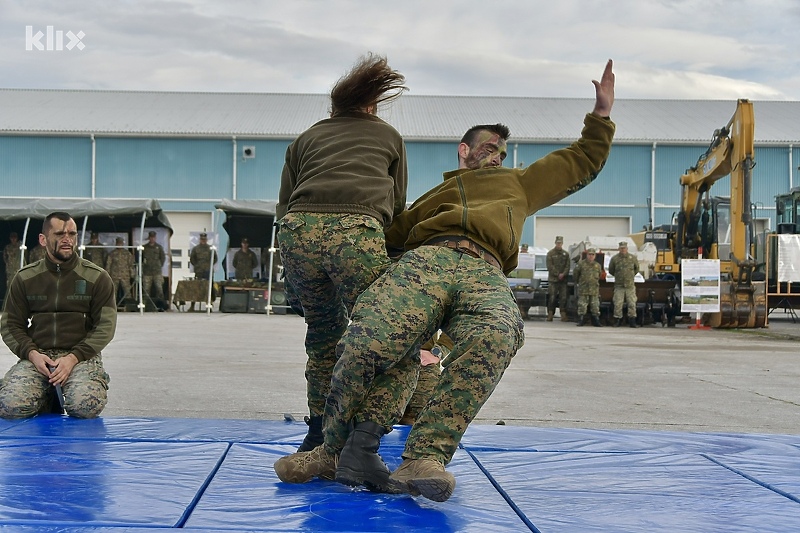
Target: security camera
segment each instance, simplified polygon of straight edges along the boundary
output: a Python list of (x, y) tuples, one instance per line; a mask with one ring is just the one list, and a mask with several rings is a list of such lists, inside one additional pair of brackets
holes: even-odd
[(243, 149), (243, 154), (244, 158), (254, 158), (255, 156), (255, 147), (253, 146), (244, 146)]

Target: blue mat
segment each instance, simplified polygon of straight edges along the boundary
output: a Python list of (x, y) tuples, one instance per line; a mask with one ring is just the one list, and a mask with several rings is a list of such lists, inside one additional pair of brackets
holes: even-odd
[[(49, 414), (24, 421), (0, 421), (0, 532), (83, 533), (137, 533), (174, 528), (197, 532), (236, 531), (331, 532), (366, 531), (479, 532), (492, 531), (585, 532), (800, 532), (800, 436), (552, 429), (503, 426), (471, 426), (448, 469), (457, 477), (457, 489), (449, 502), (435, 503), (421, 498), (376, 494), (321, 480), (297, 486), (279, 482), (271, 466), (276, 459), (295, 450), (306, 432), (305, 423), (235, 420), (106, 418), (84, 421)], [(398, 466), (408, 428), (400, 427), (385, 437), (380, 451), (390, 468)]]

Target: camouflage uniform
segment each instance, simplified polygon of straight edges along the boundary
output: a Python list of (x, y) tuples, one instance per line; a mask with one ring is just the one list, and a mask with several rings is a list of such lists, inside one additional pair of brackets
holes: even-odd
[(0, 416), (7, 418), (24, 418), (48, 411), (51, 406), (51, 387), (45, 376), (41, 375), (27, 358), (33, 349), (56, 359), (71, 353), (79, 360), (62, 387), (67, 414), (80, 418), (90, 418), (98, 416), (106, 404), (109, 379), (103, 368), (100, 353), (113, 337), (117, 318), (111, 280), (104, 270), (74, 254), (71, 259), (58, 265), (47, 259), (25, 266), (14, 280), (7, 296), (0, 325), (3, 340), (19, 360), (6, 374), (0, 386)]
[(613, 316), (617, 319), (621, 319), (623, 315), (623, 305), (627, 299), (628, 318), (632, 318), (636, 317), (636, 310), (637, 298), (634, 278), (639, 269), (638, 259), (633, 254), (627, 253), (617, 253), (610, 261), (608, 271), (614, 278), (613, 306), (614, 306)]
[(599, 283), (603, 268), (599, 262), (585, 258), (578, 263), (573, 272), (573, 276), (578, 294), (577, 309), (578, 320), (580, 321), (586, 313), (588, 305), (590, 314), (594, 317), (599, 317), (600, 312), (599, 303)]
[(101, 268), (105, 268), (106, 261), (108, 253), (104, 247), (93, 247), (96, 246), (102, 246), (102, 244), (98, 242), (99, 243), (87, 245), (92, 247), (85, 248), (84, 253), (84, 258), (87, 259)]
[(3, 256), (6, 270), (7, 284), (8, 289), (11, 285), (11, 281), (20, 268), (20, 259), (22, 251), (20, 247), (20, 243), (19, 242), (15, 244), (8, 243), (4, 249)]
[(247, 252), (241, 249), (235, 252), (233, 259), (233, 266), (235, 270), (235, 278), (238, 280), (249, 280), (253, 279), (253, 272), (258, 265), (258, 259), (253, 250), (248, 248)]
[(29, 257), (29, 263), (33, 263), (39, 260), (44, 258), (46, 255), (46, 248), (38, 244), (30, 251)]
[[(448, 465), (467, 427), (486, 402), (524, 340), (524, 324), (506, 277), (517, 266), (519, 243), (525, 221), (530, 215), (585, 187), (597, 177), (609, 153), (614, 130), (613, 121), (587, 113), (582, 138), (565, 149), (555, 151), (526, 168), (487, 167), (473, 170), (465, 168), (445, 173), (443, 183), (422, 195), (409, 209), (397, 215), (386, 232), (387, 246), (409, 250), (358, 298), (351, 321), (338, 346), (339, 359), (335, 366), (324, 417), (325, 451), (331, 457), (343, 449), (350, 424), (371, 421), (388, 431), (401, 414), (398, 407), (415, 383), (420, 364), (419, 345), (440, 329), (455, 341), (436, 388), (411, 429), (402, 455), (403, 459), (429, 459)], [(471, 240), (474, 247), (462, 252), (430, 241), (453, 237)], [(489, 263), (496, 260), (501, 268)]]
[[(556, 306), (556, 301), (558, 301), (562, 320), (566, 317), (568, 276), (570, 267), (570, 257), (566, 250), (554, 248), (547, 253), (546, 260), (548, 272), (548, 318), (552, 319)], [(561, 273), (562, 277), (558, 278)]]
[(164, 280), (162, 272), (162, 268), (166, 260), (164, 249), (159, 243), (144, 243), (142, 254), (143, 294), (147, 295), (151, 295), (151, 288), (155, 288), (154, 298), (158, 300), (164, 300), (163, 284)]
[[(117, 248), (108, 254), (105, 267), (111, 278), (114, 284), (114, 294), (119, 297), (118, 302), (122, 302), (126, 298), (131, 296), (131, 281), (135, 276), (135, 261), (133, 255), (126, 248)], [(123, 291), (120, 297), (120, 287)]]
[(217, 257), (209, 244), (198, 244), (190, 251), (190, 262), (194, 269), (196, 279), (208, 280), (210, 276), (210, 270), (213, 254), (213, 261), (215, 265), (217, 261)]
[(308, 357), (306, 368), (307, 391), (309, 411), (312, 416), (322, 415), (333, 369), (337, 359), (336, 345), (347, 326), (355, 300), (386, 268), (390, 262), (385, 250), (385, 240), (382, 224), (372, 216), (293, 212), (285, 216), (280, 222), (278, 238), (283, 266), (291, 273), (292, 287), (302, 305), (307, 325), (305, 344)]

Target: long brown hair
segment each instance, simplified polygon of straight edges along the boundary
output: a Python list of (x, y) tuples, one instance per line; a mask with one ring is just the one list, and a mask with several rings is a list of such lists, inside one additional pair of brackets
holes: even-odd
[(389, 66), (385, 57), (370, 52), (361, 58), (346, 75), (339, 79), (331, 91), (331, 116), (354, 111), (362, 111), (366, 108), (390, 101), (398, 97), (408, 88), (404, 85), (405, 77), (400, 73)]

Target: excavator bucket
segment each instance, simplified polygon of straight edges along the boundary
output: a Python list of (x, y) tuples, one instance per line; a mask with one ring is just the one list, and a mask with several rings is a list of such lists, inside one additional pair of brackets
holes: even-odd
[(744, 286), (739, 285), (734, 282), (721, 282), (720, 287), (720, 313), (707, 313), (702, 316), (705, 325), (716, 328), (761, 328), (766, 326), (767, 308), (766, 287), (765, 283), (754, 283)]

